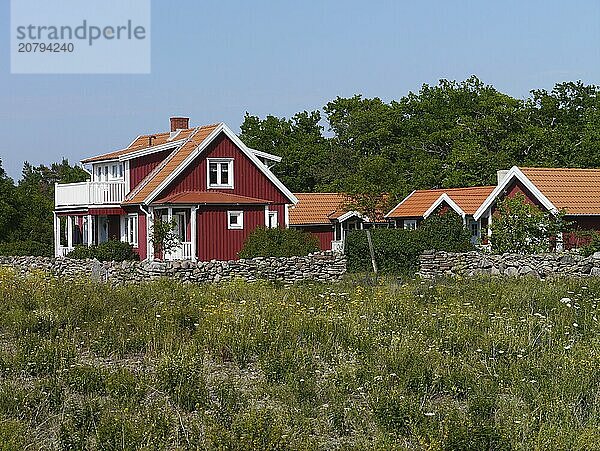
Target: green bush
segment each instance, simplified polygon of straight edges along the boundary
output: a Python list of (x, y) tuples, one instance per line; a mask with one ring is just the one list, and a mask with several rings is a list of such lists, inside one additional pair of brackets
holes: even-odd
[(279, 257), (302, 256), (319, 251), (319, 241), (317, 237), (309, 233), (302, 232), (292, 228), (288, 229), (259, 227), (252, 232), (247, 238), (242, 249), (239, 254), (240, 258), (269, 257)]
[(111, 240), (100, 244), (91, 246), (79, 245), (75, 246), (74, 250), (67, 254), (67, 258), (80, 259), (97, 259), (101, 261), (114, 261), (139, 260), (139, 255), (134, 252), (133, 248), (130, 244), (115, 240)]
[(53, 254), (53, 250), (50, 244), (33, 241), (14, 241), (10, 242), (0, 243), (0, 255), (9, 256), (42, 256), (51, 257)]
[(596, 252), (600, 251), (600, 234), (595, 231), (587, 231), (587, 233), (581, 237), (587, 240), (586, 244), (580, 247), (580, 253), (586, 257), (591, 255)]
[[(417, 230), (391, 229), (371, 229), (372, 240), (376, 262), (379, 271), (385, 273), (408, 274), (417, 270), (419, 255), (426, 250), (442, 250), (450, 252), (464, 252), (473, 249), (468, 231), (463, 227), (462, 219), (454, 213), (448, 213), (441, 215), (433, 215), (426, 219)], [(365, 230), (350, 232), (346, 239), (346, 252), (349, 272), (364, 272), (372, 270), (370, 254)]]

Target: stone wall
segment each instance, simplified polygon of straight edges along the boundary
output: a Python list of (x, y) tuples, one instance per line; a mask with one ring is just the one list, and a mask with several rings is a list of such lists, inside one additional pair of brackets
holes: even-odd
[(448, 276), (470, 276), (482, 274), (510, 276), (531, 276), (539, 278), (567, 276), (579, 277), (592, 276), (600, 276), (600, 251), (587, 258), (574, 253), (556, 253), (529, 255), (509, 254), (495, 255), (476, 252), (458, 253), (436, 252), (426, 252), (420, 256), (419, 270), (417, 274), (424, 278), (434, 278)]
[(173, 278), (185, 283), (208, 283), (239, 278), (249, 281), (261, 279), (290, 283), (306, 280), (327, 282), (339, 280), (346, 271), (346, 256), (326, 251), (303, 257), (291, 257), (287, 258), (267, 257), (229, 261), (194, 262), (188, 261), (158, 262), (100, 262), (96, 260), (79, 260), (64, 258), (26, 257), (0, 257), (0, 266), (12, 268), (23, 274), (35, 271), (43, 271), (60, 277), (71, 278), (86, 277), (115, 284), (138, 283), (163, 277)]

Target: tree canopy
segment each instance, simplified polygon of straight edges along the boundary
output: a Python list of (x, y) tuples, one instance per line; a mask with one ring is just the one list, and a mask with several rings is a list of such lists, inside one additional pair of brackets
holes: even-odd
[(290, 119), (268, 116), (263, 119), (247, 114), (242, 125), (242, 138), (247, 144), (284, 157), (282, 162), (272, 169), (293, 191), (341, 191), (356, 196), (359, 209), (366, 212), (382, 203), (381, 193), (387, 193), (386, 204), (393, 205), (415, 189), (454, 187), (494, 184), (497, 170), (509, 168), (513, 165), (559, 167), (600, 167), (600, 112), (599, 87), (578, 82), (559, 83), (550, 91), (534, 89), (528, 99), (516, 99), (473, 77), (461, 82), (442, 80), (435, 86), (424, 84), (419, 91), (389, 102), (377, 98), (369, 99), (358, 95), (348, 98), (337, 97), (318, 110), (298, 113)]

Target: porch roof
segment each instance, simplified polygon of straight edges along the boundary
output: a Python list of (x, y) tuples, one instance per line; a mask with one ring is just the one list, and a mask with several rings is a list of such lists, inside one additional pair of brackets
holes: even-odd
[(186, 191), (184, 192), (172, 194), (157, 200), (152, 204), (203, 204), (222, 205), (233, 204), (238, 205), (242, 204), (253, 205), (265, 205), (273, 202), (267, 200), (232, 194), (224, 193), (216, 191)]

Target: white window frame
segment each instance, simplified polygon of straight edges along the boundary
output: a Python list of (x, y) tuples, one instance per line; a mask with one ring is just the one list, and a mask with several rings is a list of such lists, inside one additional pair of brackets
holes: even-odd
[[(234, 169), (233, 158), (207, 158), (207, 189), (224, 189), (222, 188), (230, 189), (234, 189)], [(221, 183), (221, 164), (227, 164), (228, 168), (228, 174), (229, 178), (228, 183), (225, 184)], [(211, 164), (217, 164), (217, 184), (211, 184), (210, 179), (210, 168)]]
[[(243, 211), (227, 211), (227, 228), (230, 230), (243, 230), (244, 226), (244, 218)], [(230, 219), (234, 216), (238, 218), (237, 224), (232, 224)]]
[(416, 230), (417, 226), (417, 220), (415, 219), (407, 219), (403, 220), (403, 229), (408, 230)]
[[(134, 247), (138, 247), (139, 235), (139, 229), (138, 214), (137, 213), (133, 214), (128, 214), (125, 218), (125, 241), (130, 244)], [(133, 240), (130, 238), (133, 233)]]
[[(267, 220), (266, 227), (269, 228), (277, 228), (279, 227), (278, 216), (278, 212), (276, 211), (267, 211)], [(271, 225), (271, 220), (272, 216), (274, 219), (274, 225)]]

